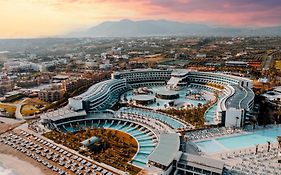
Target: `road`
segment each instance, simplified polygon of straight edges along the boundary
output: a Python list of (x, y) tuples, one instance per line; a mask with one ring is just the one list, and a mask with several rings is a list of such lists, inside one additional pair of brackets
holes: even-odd
[(273, 60), (273, 56), (272, 55), (268, 56), (268, 57), (265, 61), (263, 66), (263, 70), (265, 71), (269, 70), (271, 63)]
[(16, 107), (15, 116), (17, 119), (23, 119), (23, 115), (21, 114), (21, 110), (22, 106), (25, 102), (26, 99), (17, 104), (7, 103), (2, 103), (0, 104), (4, 104)]

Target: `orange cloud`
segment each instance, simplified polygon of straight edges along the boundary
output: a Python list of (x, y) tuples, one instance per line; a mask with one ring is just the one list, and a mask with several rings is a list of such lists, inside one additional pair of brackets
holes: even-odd
[(0, 37), (22, 37), (59, 35), (77, 28), (85, 28), (90, 27), (104, 21), (111, 20), (119, 20), (124, 18), (137, 20), (146, 19), (167, 19), (185, 22), (204, 23), (209, 23), (228, 26), (269, 26), (281, 24), (281, 2), (274, 0), (218, 0), (214, 1), (210, 0), (131, 0), (23, 0), (12, 0), (4, 1), (0, 1), (0, 9), (1, 13), (0, 18), (1, 22), (0, 33)]

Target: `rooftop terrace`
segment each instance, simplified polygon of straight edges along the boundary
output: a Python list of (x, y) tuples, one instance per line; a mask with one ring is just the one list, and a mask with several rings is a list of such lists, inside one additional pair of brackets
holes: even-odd
[(173, 161), (179, 150), (180, 142), (179, 135), (175, 133), (170, 133), (168, 134), (162, 134), (159, 136), (159, 140), (158, 144), (156, 148), (148, 158), (149, 158), (149, 161), (155, 162), (167, 167), (168, 166), (169, 166), (172, 161)]

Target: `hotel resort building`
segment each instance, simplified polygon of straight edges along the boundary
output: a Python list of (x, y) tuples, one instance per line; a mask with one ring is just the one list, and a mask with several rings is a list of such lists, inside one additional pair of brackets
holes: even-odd
[[(181, 70), (169, 70), (144, 69), (138, 70), (119, 72), (112, 73), (112, 79), (110, 80), (104, 81), (94, 85), (86, 92), (76, 97), (69, 99), (69, 106), (74, 110), (85, 110), (88, 112), (104, 110), (113, 106), (117, 102), (120, 95), (133, 88), (149, 86), (147, 87), (156, 86), (164, 86), (174, 91), (163, 91), (156, 93), (157, 97), (167, 99), (178, 98), (177, 90), (183, 87), (193, 87), (199, 89), (207, 89), (212, 91), (216, 91), (222, 93), (217, 103), (217, 108), (215, 112), (215, 117), (220, 121), (222, 126), (231, 126), (242, 127), (247, 116), (247, 112), (253, 108), (254, 96), (252, 89), (252, 81), (249, 79), (220, 73), (216, 73)], [(221, 86), (221, 90), (208, 84), (213, 84)]]
[[(181, 89), (190, 88), (201, 89), (212, 94), (219, 94), (214, 104), (207, 110), (213, 110), (212, 114), (219, 126), (239, 128), (243, 126), (247, 117), (247, 113), (253, 108), (254, 96), (252, 89), (252, 80), (222, 73), (216, 73), (182, 70), (169, 70), (143, 69), (130, 71), (116, 72), (112, 73), (111, 79), (97, 83), (90, 87), (85, 93), (69, 99), (68, 106), (58, 110), (46, 113), (41, 116), (41, 120), (43, 125), (50, 129), (54, 129), (64, 132), (74, 132), (81, 128), (89, 128), (96, 127), (107, 128), (124, 132), (129, 134), (137, 140), (138, 144), (138, 151), (131, 161), (132, 164), (157, 174), (215, 174), (213, 175), (222, 174), (225, 170), (225, 165), (224, 161), (208, 157), (200, 153), (194, 155), (185, 151), (189, 148), (185, 136), (179, 133), (186, 131), (193, 130), (194, 126), (176, 117), (154, 110), (144, 107), (148, 104), (155, 103), (156, 98), (167, 100), (171, 100), (179, 98)], [(136, 106), (143, 105), (143, 107), (122, 107), (115, 112), (111, 109), (120, 99), (121, 95), (130, 91), (134, 88), (147, 87), (157, 87), (161, 86), (165, 89), (153, 94), (138, 96), (134, 99), (139, 102)]]

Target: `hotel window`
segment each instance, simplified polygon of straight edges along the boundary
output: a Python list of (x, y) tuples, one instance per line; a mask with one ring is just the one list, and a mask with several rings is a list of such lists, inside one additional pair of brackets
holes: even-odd
[(194, 167), (194, 171), (197, 172), (201, 173), (202, 171), (202, 169)]
[(185, 168), (184, 164), (180, 164), (179, 162), (178, 167), (181, 168)]
[(180, 170), (178, 170), (177, 173), (177, 175), (184, 175), (186, 173), (184, 171)]
[(189, 170), (193, 171), (193, 167), (191, 166), (186, 165), (186, 169)]
[(212, 172), (212, 175), (221, 175), (218, 173)]
[(211, 175), (211, 171), (205, 170), (203, 170), (203, 174), (207, 175)]

